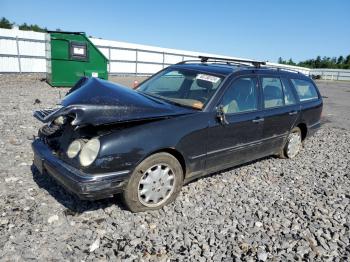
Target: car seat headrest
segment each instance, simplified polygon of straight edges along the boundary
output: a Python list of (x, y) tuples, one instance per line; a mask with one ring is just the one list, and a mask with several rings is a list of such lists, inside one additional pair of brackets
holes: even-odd
[(207, 89), (212, 89), (213, 85), (213, 83), (212, 82), (200, 79), (196, 79), (196, 84), (200, 87)]

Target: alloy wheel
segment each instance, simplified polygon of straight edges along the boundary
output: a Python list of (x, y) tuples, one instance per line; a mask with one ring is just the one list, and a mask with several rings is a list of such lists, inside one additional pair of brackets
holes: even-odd
[(298, 132), (294, 132), (290, 134), (288, 141), (287, 150), (287, 154), (289, 158), (293, 158), (297, 155), (300, 150), (302, 142), (301, 139), (301, 134)]
[(150, 207), (156, 207), (162, 205), (170, 197), (174, 190), (175, 186), (175, 175), (172, 169), (166, 164), (158, 164), (151, 167), (144, 172), (139, 182), (138, 189), (138, 198), (141, 203), (145, 206)]

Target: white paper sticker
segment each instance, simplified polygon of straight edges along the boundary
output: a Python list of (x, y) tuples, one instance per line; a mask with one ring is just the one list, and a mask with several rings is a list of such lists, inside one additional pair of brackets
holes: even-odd
[(196, 78), (201, 80), (208, 81), (213, 83), (217, 83), (220, 79), (220, 78), (215, 76), (204, 74), (198, 74)]
[(98, 77), (98, 73), (96, 72), (92, 72), (92, 77)]
[(76, 55), (85, 55), (85, 48), (75, 47), (73, 49), (73, 54)]

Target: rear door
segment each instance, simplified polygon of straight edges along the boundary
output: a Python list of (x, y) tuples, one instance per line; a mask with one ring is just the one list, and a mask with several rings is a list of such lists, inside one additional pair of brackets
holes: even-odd
[(296, 121), (300, 111), (300, 107), (297, 102), (296, 95), (288, 79), (283, 78), (273, 75), (261, 75), (260, 78), (262, 97), (263, 114), (264, 122), (262, 136), (262, 145), (261, 150), (267, 155), (277, 153), (282, 146), (291, 129)]
[(260, 138), (261, 140), (263, 122), (262, 122), (259, 99), (260, 93), (259, 91), (258, 80), (255, 74), (237, 78), (229, 84), (218, 105), (223, 107), (224, 115), (225, 113), (226, 123), (219, 122), (214, 112), (211, 122), (209, 123), (207, 147), (207, 153), (206, 168), (209, 172), (222, 169), (257, 158), (259, 154)]

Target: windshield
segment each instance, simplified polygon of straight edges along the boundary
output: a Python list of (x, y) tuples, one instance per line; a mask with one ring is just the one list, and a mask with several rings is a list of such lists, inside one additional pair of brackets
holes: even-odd
[(161, 72), (140, 85), (137, 90), (149, 95), (158, 97), (159, 98), (185, 106), (189, 106), (198, 109), (202, 109), (207, 102), (215, 92), (222, 81), (224, 77), (203, 73), (180, 69), (169, 69)]

